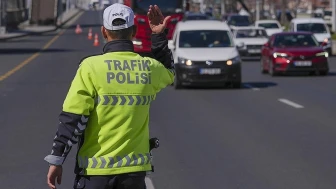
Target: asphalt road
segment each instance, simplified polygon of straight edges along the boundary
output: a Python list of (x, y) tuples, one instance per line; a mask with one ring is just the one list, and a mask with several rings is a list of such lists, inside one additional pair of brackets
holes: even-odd
[[(154, 152), (155, 173), (150, 176), (156, 189), (205, 189), (209, 188), (232, 189), (336, 189), (336, 126), (335, 122), (336, 102), (336, 58), (330, 58), (331, 73), (327, 76), (298, 76), (272, 77), (260, 74), (258, 61), (245, 61), (243, 65), (243, 76), (244, 88), (239, 90), (225, 89), (187, 89), (175, 91), (171, 86), (162, 91), (152, 105), (150, 126), (152, 136), (160, 137), (161, 147)], [(78, 21), (84, 32), (79, 35), (75, 34), (73, 25), (61, 35), (54, 33), (41, 36), (34, 36), (0, 43), (0, 77), (15, 67), (17, 71), (9, 74), (0, 81), (0, 148), (1, 152), (0, 165), (0, 189), (39, 189), (46, 188), (46, 177), (48, 165), (43, 159), (50, 152), (53, 138), (57, 128), (57, 118), (70, 83), (82, 58), (89, 55), (102, 52), (103, 40), (100, 47), (93, 47), (93, 41), (87, 40), (87, 29), (92, 26), (94, 32), (99, 32), (100, 17), (97, 12), (87, 12), (80, 17)], [(75, 152), (75, 147), (64, 165), (63, 183), (59, 188), (71, 188), (73, 183), (73, 171)], [(49, 47), (40, 52), (50, 40), (54, 41)], [(37, 52), (34, 59), (27, 63), (27, 59)]]

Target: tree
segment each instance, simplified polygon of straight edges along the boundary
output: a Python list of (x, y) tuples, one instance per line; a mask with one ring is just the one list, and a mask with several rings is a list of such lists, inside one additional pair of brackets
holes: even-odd
[(288, 22), (287, 17), (287, 13), (286, 15), (288, 4), (287, 0), (282, 0), (282, 5), (281, 18), (281, 22), (283, 25), (287, 25)]

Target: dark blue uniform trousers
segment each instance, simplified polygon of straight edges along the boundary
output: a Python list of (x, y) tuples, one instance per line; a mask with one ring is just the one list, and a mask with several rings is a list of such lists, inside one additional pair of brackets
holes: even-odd
[(146, 189), (145, 179), (146, 175), (146, 172), (137, 172), (135, 173), (130, 173), (117, 175), (105, 176), (85, 176), (77, 175), (75, 179), (74, 185), (74, 189)]

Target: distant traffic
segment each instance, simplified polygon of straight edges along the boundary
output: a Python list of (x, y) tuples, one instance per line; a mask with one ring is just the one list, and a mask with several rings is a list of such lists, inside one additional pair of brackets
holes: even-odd
[[(280, 17), (278, 14), (274, 19), (269, 19), (252, 21), (251, 16), (237, 13), (231, 13), (225, 14), (219, 17), (215, 17), (209, 12), (204, 13), (200, 12), (184, 11), (184, 6), (183, 1), (175, 0), (168, 1), (162, 0), (149, 0), (145, 1), (131, 0), (124, 0), (123, 3), (131, 7), (135, 13), (135, 24), (137, 27), (137, 33), (133, 40), (134, 48), (136, 52), (146, 55), (150, 55), (151, 51), (150, 32), (146, 15), (147, 6), (154, 3), (162, 9), (165, 16), (171, 15), (167, 28), (167, 36), (169, 40), (169, 47), (172, 51), (176, 68), (176, 76), (174, 86), (177, 89), (187, 86), (201, 85), (210, 86), (218, 85), (221, 86), (229, 86), (233, 88), (240, 88), (242, 81), (241, 67), (246, 58), (258, 58), (260, 62), (261, 75), (267, 73), (272, 76), (283, 74), (299, 72), (305, 72), (311, 75), (327, 75), (329, 71), (329, 58), (332, 54), (332, 46), (331, 32), (326, 20), (317, 16), (312, 16), (312, 18), (294, 18), (290, 15), (286, 15), (290, 22), (288, 26), (282, 26), (278, 21)], [(90, 7), (95, 7), (94, 1)], [(103, 6), (107, 6), (105, 2)]]

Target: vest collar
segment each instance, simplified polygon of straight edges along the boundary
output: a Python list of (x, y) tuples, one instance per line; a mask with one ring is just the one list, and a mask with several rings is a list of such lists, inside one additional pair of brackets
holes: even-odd
[(106, 43), (103, 49), (104, 54), (105, 53), (112, 52), (128, 51), (134, 52), (134, 49), (132, 41), (128, 40), (113, 40), (115, 41), (111, 41), (107, 43)]

